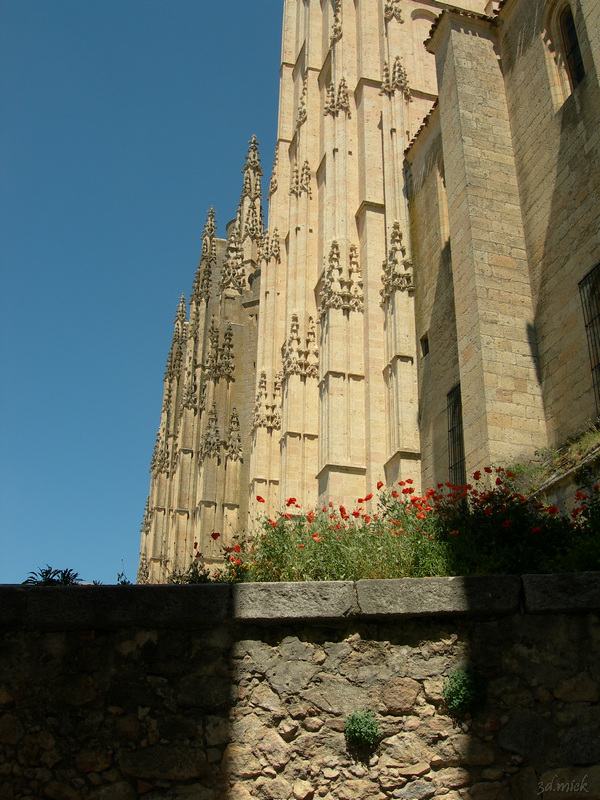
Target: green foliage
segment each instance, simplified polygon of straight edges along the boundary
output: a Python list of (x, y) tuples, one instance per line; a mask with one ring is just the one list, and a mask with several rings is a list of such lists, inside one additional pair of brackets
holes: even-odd
[(81, 582), (79, 574), (71, 569), (58, 570), (46, 565), (46, 568), (41, 568), (34, 572), (30, 572), (23, 584), (28, 585), (75, 585)]
[(123, 586), (126, 585), (134, 585), (127, 577), (125, 573), (123, 560), (122, 562), (122, 569), (117, 575), (117, 585)]
[(208, 583), (212, 580), (210, 572), (204, 563), (201, 558), (194, 558), (187, 569), (183, 571), (175, 571), (170, 575), (169, 583), (178, 584), (193, 584)]
[(459, 668), (450, 673), (442, 693), (446, 708), (450, 716), (457, 718), (472, 716), (474, 712), (485, 703), (485, 686), (481, 678), (474, 672), (470, 670)]
[(345, 721), (345, 735), (348, 746), (359, 748), (372, 748), (377, 744), (381, 737), (381, 731), (375, 717), (375, 713), (371, 710), (363, 710), (354, 712), (347, 717)]

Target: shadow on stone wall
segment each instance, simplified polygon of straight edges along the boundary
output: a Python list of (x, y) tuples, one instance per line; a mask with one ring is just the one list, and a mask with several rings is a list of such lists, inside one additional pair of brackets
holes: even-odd
[[(565, 576), (412, 579), (345, 583), (116, 587), (0, 587), (0, 619), (4, 630), (0, 679), (0, 799), (39, 797), (93, 800), (195, 798), (199, 800), (304, 800), (421, 799), (433, 797), (514, 800), (573, 797), (577, 783), (584, 797), (600, 799), (600, 623), (600, 575), (594, 573)], [(473, 669), (487, 681), (487, 704), (471, 718), (453, 720), (445, 711), (442, 696), (445, 677), (458, 666)], [(349, 713), (365, 709), (374, 710), (382, 735), (375, 752), (358, 754), (347, 749), (343, 726)], [(560, 783), (572, 788), (556, 792)]]

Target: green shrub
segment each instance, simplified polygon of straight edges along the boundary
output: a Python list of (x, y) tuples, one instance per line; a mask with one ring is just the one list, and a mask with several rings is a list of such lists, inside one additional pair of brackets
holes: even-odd
[(375, 713), (371, 710), (365, 710), (361, 711), (357, 711), (348, 716), (345, 722), (345, 736), (349, 747), (366, 748), (373, 748), (378, 742), (381, 737), (381, 732), (375, 717)]
[(28, 585), (75, 585), (81, 582), (79, 574), (71, 569), (58, 570), (46, 565), (46, 568), (41, 568), (36, 571), (30, 572), (27, 579), (22, 583)]
[(446, 708), (450, 716), (457, 718), (462, 718), (466, 716), (472, 716), (475, 711), (482, 706), (485, 701), (485, 688), (482, 680), (474, 671), (458, 668), (450, 673), (442, 693)]

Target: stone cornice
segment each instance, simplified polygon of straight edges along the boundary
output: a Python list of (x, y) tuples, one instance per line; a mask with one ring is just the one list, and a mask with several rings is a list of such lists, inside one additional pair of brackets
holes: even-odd
[(368, 580), (332, 582), (123, 586), (40, 586), (0, 585), (0, 628), (7, 630), (107, 630), (130, 627), (149, 629), (177, 628), (190, 630), (225, 622), (251, 622), (261, 624), (342, 622), (346, 620), (443, 617), (453, 616), (472, 617), (513, 615), (519, 613), (541, 614), (586, 613), (600, 611), (600, 572), (548, 575), (411, 578), (392, 580)]

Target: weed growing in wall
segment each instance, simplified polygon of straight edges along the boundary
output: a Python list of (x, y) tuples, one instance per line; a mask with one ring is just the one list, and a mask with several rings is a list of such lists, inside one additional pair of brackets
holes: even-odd
[(345, 721), (345, 735), (348, 746), (354, 748), (373, 749), (381, 738), (381, 731), (375, 717), (375, 713), (371, 710), (364, 710), (354, 712), (347, 717)]
[(485, 687), (482, 679), (475, 672), (460, 668), (451, 672), (446, 681), (443, 691), (444, 704), (450, 716), (458, 719), (470, 716), (485, 703)]

